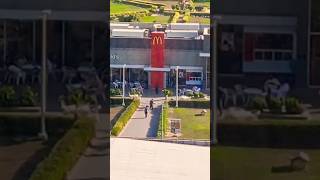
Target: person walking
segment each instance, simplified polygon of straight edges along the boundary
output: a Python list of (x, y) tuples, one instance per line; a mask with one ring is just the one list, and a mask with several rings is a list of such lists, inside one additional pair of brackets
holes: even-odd
[(148, 112), (148, 107), (147, 105), (144, 109), (145, 117), (146, 118), (147, 118)]
[(153, 107), (154, 101), (155, 100), (151, 99), (149, 105), (150, 103), (150, 110), (153, 110)]

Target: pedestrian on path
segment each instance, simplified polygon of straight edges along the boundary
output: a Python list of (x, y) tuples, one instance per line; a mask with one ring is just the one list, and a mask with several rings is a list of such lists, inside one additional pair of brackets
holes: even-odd
[(153, 109), (154, 100), (152, 98), (150, 101), (150, 110), (154, 110)]
[(148, 112), (148, 107), (147, 105), (144, 109), (145, 117), (146, 118), (147, 118)]

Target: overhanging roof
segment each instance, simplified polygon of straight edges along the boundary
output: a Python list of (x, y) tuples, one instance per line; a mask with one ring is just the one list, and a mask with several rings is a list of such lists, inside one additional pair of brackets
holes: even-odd
[[(106, 21), (108, 16), (107, 17), (107, 13), (99, 11), (62, 11), (58, 10), (60, 11), (52, 11), (52, 13), (48, 16), (48, 20), (60, 20), (79, 21)], [(42, 11), (38, 10), (18, 10), (0, 9), (0, 19), (9, 19), (30, 20), (34, 20), (41, 19), (43, 15)]]

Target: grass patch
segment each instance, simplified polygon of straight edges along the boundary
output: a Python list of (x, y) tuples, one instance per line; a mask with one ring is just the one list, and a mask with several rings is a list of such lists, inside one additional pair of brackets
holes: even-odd
[(184, 108), (171, 108), (169, 113), (169, 117), (181, 119), (181, 130), (182, 134), (181, 138), (192, 139), (210, 139), (210, 111), (208, 108), (205, 116), (199, 116), (200, 113), (202, 109)]
[(44, 180), (42, 179), (51, 180), (62, 180), (65, 178), (66, 174), (74, 165), (77, 161), (81, 154), (86, 148), (90, 140), (94, 135), (94, 120), (89, 118), (82, 118), (77, 120), (71, 128), (58, 142), (54, 147), (48, 157), (39, 164), (36, 169), (32, 174), (30, 180)]
[(136, 110), (139, 106), (140, 104), (140, 100), (138, 99), (134, 99), (132, 102), (120, 116), (111, 131), (111, 134), (115, 136), (119, 135), (122, 130), (130, 119)]
[(129, 12), (141, 11), (145, 9), (143, 8), (132, 5), (117, 3), (110, 2), (110, 14), (120, 13)]
[[(218, 146), (211, 149), (211, 164), (212, 178), (216, 180), (286, 180), (318, 180), (320, 176), (320, 150), (313, 150), (283, 149), (259, 148), (228, 147), (223, 146)], [(283, 173), (272, 173), (271, 170), (272, 166), (281, 166), (288, 165), (290, 157), (297, 154), (299, 151), (303, 151), (309, 154), (311, 161), (308, 165), (306, 171), (299, 172)]]
[(170, 16), (145, 16), (141, 18), (140, 17), (140, 22), (149, 23), (157, 22), (158, 23), (168, 23), (170, 18)]

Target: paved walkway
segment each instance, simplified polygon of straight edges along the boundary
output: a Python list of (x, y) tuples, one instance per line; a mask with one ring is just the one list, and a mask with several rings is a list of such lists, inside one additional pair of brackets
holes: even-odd
[(108, 148), (109, 144), (109, 137), (107, 137), (107, 123), (106, 123), (108, 119), (107, 114), (97, 114), (96, 133), (96, 137), (92, 139), (89, 146), (85, 152), (80, 158), (77, 163), (69, 173), (66, 180), (105, 180), (109, 179), (109, 163), (107, 163), (109, 158), (109, 152)]
[[(156, 137), (157, 135), (158, 125), (160, 117), (161, 109), (161, 105), (163, 104), (164, 98), (162, 97), (142, 97), (141, 100), (139, 108), (138, 108), (129, 121), (126, 126), (123, 130), (119, 135), (119, 137), (130, 137), (137, 138)], [(144, 109), (144, 108), (147, 104), (149, 107), (149, 101), (153, 98), (154, 100), (154, 109), (149, 111), (148, 116), (149, 117), (145, 118)]]
[(140, 140), (136, 140), (127, 138), (110, 138), (110, 179), (113, 180), (198, 180), (210, 180), (210, 146), (202, 146), (188, 145), (169, 143)]

